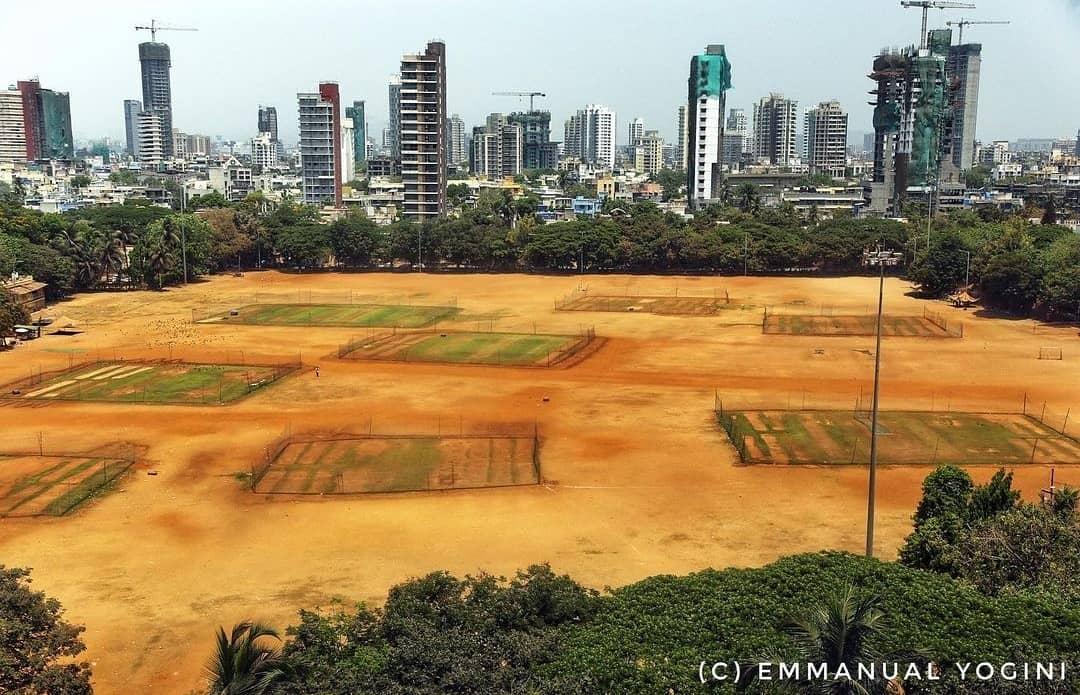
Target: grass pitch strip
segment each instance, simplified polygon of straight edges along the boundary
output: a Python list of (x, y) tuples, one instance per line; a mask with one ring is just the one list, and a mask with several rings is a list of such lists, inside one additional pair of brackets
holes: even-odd
[[(885, 411), (879, 415), (878, 460), (883, 465), (991, 464), (1005, 466), (1029, 464), (1080, 464), (1080, 442), (1056, 431), (1025, 415), (940, 412), (907, 412)], [(745, 463), (806, 464), (866, 464), (869, 459), (870, 430), (867, 418), (849, 411), (763, 411), (730, 412), (718, 417)]]
[[(813, 336), (871, 336), (876, 334), (876, 315), (787, 315), (769, 314), (763, 324), (763, 333), (770, 334), (802, 335)], [(882, 316), (882, 335), (890, 337), (932, 337), (936, 338), (959, 337), (924, 317), (912, 316)]]
[(398, 492), (495, 487), (538, 484), (539, 480), (534, 461), (534, 440), (526, 437), (374, 437), (291, 442), (287, 445), (258, 479), (254, 492), (286, 494), (337, 494)]
[(218, 404), (234, 401), (273, 381), (280, 375), (278, 368), (268, 366), (196, 364), (181, 363), (100, 362), (62, 372), (32, 386), (23, 388), (16, 398), (45, 401), (65, 401), (69, 400), (136, 403), (187, 404), (213, 403)]
[(202, 321), (206, 323), (222, 322), (251, 325), (348, 327), (381, 327), (418, 328), (430, 326), (440, 321), (451, 319), (462, 311), (456, 307), (439, 306), (356, 304), (253, 304)]
[(575, 336), (521, 333), (474, 332), (425, 333), (397, 333), (392, 335), (376, 336), (369, 340), (358, 341), (343, 357), (354, 359), (515, 366), (553, 366), (589, 343), (589, 336)]
[(64, 515), (97, 494), (107, 491), (128, 469), (130, 462), (115, 459), (86, 456), (44, 456), (0, 454), (0, 516), (13, 516)]

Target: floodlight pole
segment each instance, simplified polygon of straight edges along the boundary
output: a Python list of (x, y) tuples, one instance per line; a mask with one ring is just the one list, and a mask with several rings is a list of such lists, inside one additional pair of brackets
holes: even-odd
[(879, 297), (876, 321), (876, 341), (871, 423), (870, 459), (869, 468), (868, 501), (866, 540), (866, 557), (874, 557), (874, 530), (877, 464), (877, 436), (880, 372), (884, 275), (884, 259), (880, 254), (877, 259), (879, 266)]
[(965, 279), (965, 287), (969, 286), (970, 264), (971, 252), (966, 250), (962, 251), (966, 256)]

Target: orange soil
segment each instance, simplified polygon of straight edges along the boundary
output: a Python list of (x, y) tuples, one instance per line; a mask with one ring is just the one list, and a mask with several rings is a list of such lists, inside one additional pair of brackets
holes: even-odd
[[(876, 278), (800, 279), (358, 274), (290, 275), (268, 272), (213, 279), (164, 293), (86, 294), (49, 310), (77, 321), (87, 332), (77, 337), (48, 336), (0, 355), (0, 384), (99, 354), (204, 359), (229, 351), (292, 358), (301, 353), (307, 368), (231, 406), (185, 406), (52, 402), (36, 407), (0, 406), (4, 448), (33, 449), (44, 431), (47, 450), (88, 450), (117, 440), (147, 446), (147, 458), (115, 493), (65, 518), (0, 520), (0, 557), (5, 565), (33, 566), (35, 587), (61, 599), (72, 622), (83, 623), (98, 692), (186, 693), (198, 686), (215, 627), (253, 616), (284, 627), (300, 608), (382, 599), (391, 584), (437, 569), (505, 574), (541, 560), (593, 586), (620, 585), (659, 573), (684, 573), (706, 567), (762, 565), (784, 554), (828, 549), (862, 550), (865, 524), (866, 469), (742, 467), (712, 415), (714, 389), (729, 408), (850, 407), (872, 379), (872, 338), (761, 335), (759, 308), (700, 317), (553, 311), (553, 302), (584, 280), (595, 293), (711, 295), (726, 288), (744, 302), (781, 309), (826, 304), (849, 314), (860, 313), (876, 299)], [(236, 479), (282, 431), (365, 430), (370, 417), (377, 432), (431, 431), (445, 423), (540, 422), (546, 486), (429, 494), (340, 498), (270, 498), (249, 494)], [(456, 295), (466, 317), (499, 314), (495, 330), (572, 333), (592, 324), (607, 341), (583, 363), (561, 370), (367, 362), (326, 357), (362, 330), (191, 324), (192, 309), (249, 303), (255, 293), (333, 292), (424, 297), (435, 303)], [(966, 410), (1019, 408), (1023, 395), (1080, 413), (1080, 361), (1075, 331), (1033, 333), (1031, 322), (984, 319), (937, 304), (944, 315), (967, 321), (964, 340), (886, 339), (883, 356), (882, 408), (949, 407)], [(879, 472), (878, 553), (891, 558), (907, 532), (925, 468), (889, 468)], [(906, 296), (907, 283), (889, 280), (886, 312), (918, 316), (924, 303)], [(1030, 499), (1048, 479), (1046, 468), (1018, 468), (1016, 480)], [(1042, 346), (1065, 346), (1063, 361), (1036, 360)], [(1080, 485), (1080, 469), (1061, 469), (1058, 480)], [(993, 472), (983, 467), (972, 474), (983, 480)]]

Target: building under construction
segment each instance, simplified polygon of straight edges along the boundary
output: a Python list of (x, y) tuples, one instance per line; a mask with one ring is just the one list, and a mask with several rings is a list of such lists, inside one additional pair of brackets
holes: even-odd
[(952, 30), (939, 29), (928, 32), (925, 46), (883, 50), (875, 59), (870, 77), (876, 84), (871, 93), (874, 97), (874, 164), (869, 210), (880, 214), (899, 215), (908, 195), (928, 199), (941, 183), (959, 183), (962, 170), (970, 167), (973, 157), (981, 46), (977, 44), (951, 46)]

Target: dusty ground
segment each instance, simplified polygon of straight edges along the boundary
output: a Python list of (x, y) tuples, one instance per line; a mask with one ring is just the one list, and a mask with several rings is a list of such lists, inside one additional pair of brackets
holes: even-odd
[[(875, 301), (876, 279), (457, 276), (262, 273), (220, 278), (164, 293), (88, 294), (50, 309), (87, 329), (80, 337), (48, 336), (0, 356), (0, 383), (91, 356), (162, 354), (194, 359), (220, 353), (301, 356), (308, 369), (233, 405), (216, 407), (63, 403), (0, 409), (4, 446), (33, 449), (44, 431), (47, 450), (88, 449), (119, 439), (148, 447), (148, 460), (112, 495), (66, 518), (0, 520), (0, 563), (34, 567), (35, 586), (61, 599), (72, 621), (83, 623), (98, 692), (186, 693), (197, 686), (215, 626), (254, 616), (284, 627), (299, 607), (327, 606), (336, 600), (380, 601), (391, 584), (434, 570), (507, 573), (541, 560), (596, 587), (621, 585), (656, 573), (684, 573), (709, 566), (758, 565), (785, 554), (829, 548), (861, 551), (865, 524), (866, 469), (735, 467), (735, 455), (711, 417), (715, 390), (729, 407), (851, 406), (872, 379), (872, 338), (761, 335), (761, 306), (805, 312), (827, 304), (836, 313), (864, 312)], [(533, 422), (543, 432), (544, 487), (398, 496), (283, 500), (251, 495), (236, 479), (284, 429), (354, 429), (368, 422), (381, 431), (430, 431), (451, 423)], [(265, 296), (326, 292), (405, 297), (437, 303), (456, 296), (468, 320), (493, 321), (495, 330), (573, 332), (591, 324), (609, 341), (593, 356), (572, 368), (548, 370), (367, 362), (332, 359), (337, 345), (362, 332), (353, 329), (191, 325), (192, 311), (246, 304), (256, 291)], [(942, 313), (967, 322), (964, 340), (891, 338), (884, 345), (882, 408), (1019, 409), (1023, 396), (1080, 414), (1080, 344), (1075, 329), (1033, 332), (1032, 322), (983, 318), (935, 304)], [(553, 302), (582, 282), (601, 293), (706, 294), (724, 290), (759, 308), (697, 318), (615, 313), (553, 312)], [(889, 468), (879, 474), (878, 553), (892, 558), (906, 533), (925, 469)], [(887, 312), (920, 315), (924, 303), (906, 296), (906, 282), (888, 281)], [(1018, 469), (1016, 478), (1029, 497), (1048, 481), (1047, 469)], [(1042, 346), (1064, 346), (1063, 361), (1036, 360)], [(1058, 470), (1058, 480), (1080, 484), (1080, 468)], [(972, 471), (983, 480), (992, 470)]]

